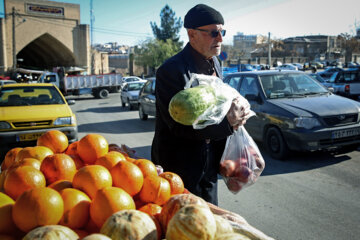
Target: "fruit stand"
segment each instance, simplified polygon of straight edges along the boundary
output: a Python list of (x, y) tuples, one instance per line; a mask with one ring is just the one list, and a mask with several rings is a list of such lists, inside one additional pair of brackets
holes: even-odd
[(125, 145), (109, 144), (105, 138), (98, 134), (88, 134), (75, 143), (69, 144), (65, 135), (57, 130), (51, 130), (42, 135), (38, 140), (36, 146), (11, 149), (6, 155), (1, 165), (0, 184), (0, 239), (110, 239), (138, 239), (157, 240), (166, 239), (170, 240), (179, 239), (247, 239), (268, 240), (273, 239), (251, 225), (241, 216), (211, 204), (187, 191), (180, 178), (176, 173), (163, 171), (160, 166), (155, 166), (150, 160), (135, 156), (134, 151)]

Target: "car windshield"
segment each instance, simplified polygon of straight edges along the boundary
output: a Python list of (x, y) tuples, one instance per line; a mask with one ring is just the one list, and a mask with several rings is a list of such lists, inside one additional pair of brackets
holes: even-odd
[(133, 91), (140, 90), (141, 88), (144, 84), (145, 83), (129, 83), (128, 85), (128, 89), (129, 91)]
[(54, 87), (48, 86), (16, 86), (12, 87), (6, 87), (0, 89), (0, 106), (22, 106), (37, 105), (60, 104), (65, 104), (65, 102), (60, 94)]
[(319, 83), (306, 74), (286, 73), (288, 74), (280, 74), (264, 75), (260, 76), (260, 80), (263, 87), (264, 92), (267, 98), (284, 98), (301, 97), (309, 95), (328, 94), (326, 93), (330, 93)]

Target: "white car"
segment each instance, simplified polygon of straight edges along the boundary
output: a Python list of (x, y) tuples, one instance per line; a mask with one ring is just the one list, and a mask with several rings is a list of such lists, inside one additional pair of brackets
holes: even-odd
[(122, 79), (121, 88), (123, 88), (124, 87), (126, 83), (131, 82), (138, 81), (142, 81), (146, 82), (145, 80), (140, 78), (141, 77), (133, 76), (126, 76), (128, 77), (123, 77)]
[(296, 70), (297, 72), (298, 68), (298, 67), (292, 64), (282, 64), (282, 65), (277, 67), (276, 69), (281, 70)]
[(142, 81), (135, 81), (126, 83), (122, 89), (120, 94), (120, 98), (122, 106), (123, 107), (127, 106), (125, 105), (127, 104), (128, 105), (130, 110), (134, 109), (134, 107), (138, 106), (139, 93), (141, 89), (146, 82), (145, 80), (140, 80)]

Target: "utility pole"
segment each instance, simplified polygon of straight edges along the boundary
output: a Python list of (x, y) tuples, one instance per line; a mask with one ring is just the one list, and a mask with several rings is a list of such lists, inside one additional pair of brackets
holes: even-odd
[(270, 31), (268, 34), (268, 59), (269, 67), (271, 67), (271, 46)]
[(94, 23), (93, 6), (93, 0), (90, 0), (90, 41), (91, 65), (91, 74), (95, 74), (95, 59), (93, 47), (93, 27)]
[(13, 57), (13, 70), (15, 73), (17, 63), (16, 52), (16, 46), (15, 29), (15, 7), (12, 7), (12, 41), (13, 39), (12, 43)]

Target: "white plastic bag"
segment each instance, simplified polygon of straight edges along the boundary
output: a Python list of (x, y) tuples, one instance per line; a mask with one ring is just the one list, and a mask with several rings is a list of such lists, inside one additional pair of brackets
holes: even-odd
[(228, 137), (223, 155), (221, 160), (220, 165), (219, 171), (223, 178), (228, 188), (231, 192), (235, 194), (239, 192), (243, 188), (249, 186), (256, 182), (257, 179), (263, 171), (265, 166), (265, 162), (256, 144), (243, 126), (240, 126), (233, 134)]
[[(200, 74), (193, 74), (190, 80), (186, 84), (184, 89), (190, 88), (196, 81), (200, 85), (207, 85), (211, 86), (214, 90), (217, 101), (214, 105), (210, 107), (202, 114), (196, 119), (192, 125), (194, 129), (200, 129), (204, 128), (209, 125), (218, 124), (223, 120), (230, 108), (232, 103), (233, 99), (238, 98), (240, 102), (240, 104), (244, 106), (249, 105), (246, 99), (240, 95), (238, 91), (227, 84), (225, 84), (219, 77)], [(247, 117), (248, 118), (255, 115), (255, 114), (252, 110)]]

